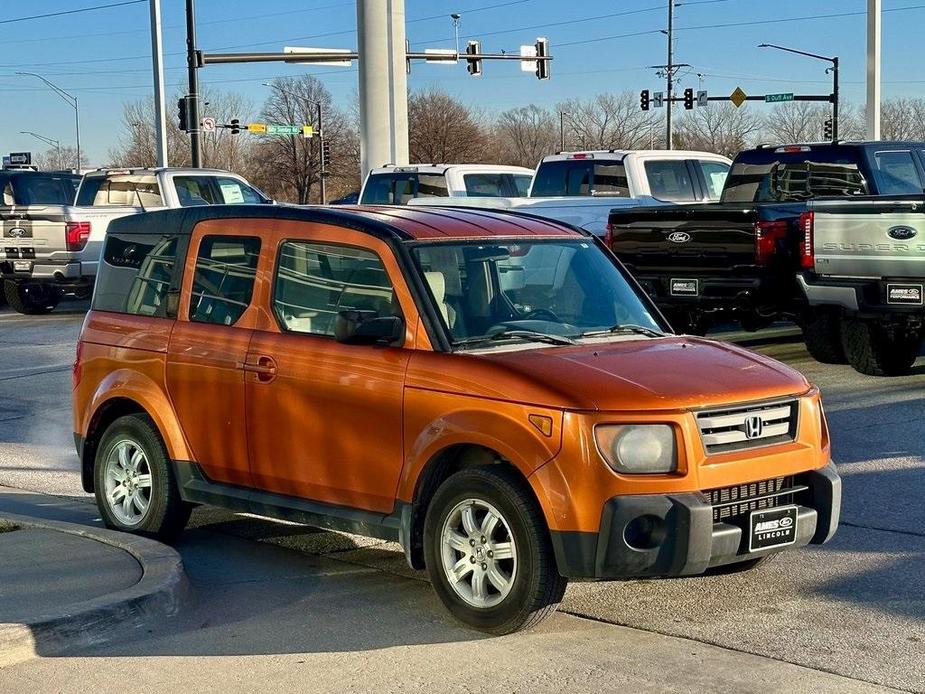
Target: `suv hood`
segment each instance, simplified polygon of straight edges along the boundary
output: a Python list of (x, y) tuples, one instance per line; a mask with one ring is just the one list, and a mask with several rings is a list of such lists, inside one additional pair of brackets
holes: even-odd
[(645, 338), (590, 345), (556, 347), (522, 351), (478, 354), (478, 358), (490, 362), (561, 395), (580, 409), (610, 411), (676, 409), (738, 403), (802, 394), (810, 388), (808, 381), (798, 372), (772, 359), (730, 344), (697, 338), (696, 337)]

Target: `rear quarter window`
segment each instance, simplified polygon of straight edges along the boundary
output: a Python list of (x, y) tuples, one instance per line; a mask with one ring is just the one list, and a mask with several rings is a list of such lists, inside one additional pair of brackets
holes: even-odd
[(94, 310), (158, 317), (167, 317), (167, 295), (173, 283), (180, 237), (174, 235), (108, 234), (97, 275), (92, 305)]

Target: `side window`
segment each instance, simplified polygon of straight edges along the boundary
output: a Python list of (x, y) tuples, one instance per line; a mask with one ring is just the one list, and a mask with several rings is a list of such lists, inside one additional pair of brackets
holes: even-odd
[(663, 161), (647, 161), (644, 165), (652, 196), (660, 200), (678, 202), (688, 202), (696, 200), (694, 188), (686, 162), (682, 160), (665, 160)]
[(533, 176), (523, 175), (514, 175), (511, 177), (513, 186), (515, 190), (515, 195), (521, 197), (525, 197), (528, 195)]
[(178, 237), (174, 235), (108, 235), (102, 255), (102, 262), (98, 273), (93, 299), (93, 309), (138, 315), (162, 317), (166, 316), (166, 301), (174, 271), (178, 246)]
[(879, 151), (874, 153), (874, 175), (879, 193), (885, 195), (921, 194), (924, 186), (919, 177), (912, 155), (911, 151), (894, 150), (892, 151)]
[(419, 174), (418, 179), (418, 189), (415, 197), (448, 197), (449, 194), (446, 180), (444, 175), (436, 174)]
[(215, 182), (221, 199), (217, 202), (227, 204), (260, 204), (264, 202), (260, 195), (251, 187), (234, 178), (224, 177), (216, 177)]
[(504, 175), (497, 173), (476, 173), (474, 174), (465, 174), (463, 177), (467, 196), (472, 197), (477, 197), (481, 196), (490, 197), (506, 196), (507, 191), (504, 185)]
[(335, 321), (338, 312), (351, 309), (374, 311), (380, 317), (401, 314), (386, 270), (378, 256), (370, 251), (353, 247), (295, 241), (284, 242), (280, 248), (275, 281), (273, 308), (281, 327), (286, 331), (333, 337)]
[(253, 237), (207, 236), (201, 240), (193, 280), (189, 316), (190, 321), (228, 325), (234, 325), (251, 303), (261, 239)]
[(729, 172), (729, 165), (722, 162), (716, 162), (710, 161), (698, 160), (694, 163), (700, 166), (707, 188), (707, 198), (712, 201), (719, 200), (721, 196), (725, 182)]
[(208, 205), (217, 203), (214, 197), (209, 177), (175, 176), (173, 182), (179, 202), (182, 207)]

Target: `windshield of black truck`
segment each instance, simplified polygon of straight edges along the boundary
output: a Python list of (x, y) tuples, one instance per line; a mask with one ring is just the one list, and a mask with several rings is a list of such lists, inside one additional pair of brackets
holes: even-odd
[(819, 197), (836, 197), (868, 194), (868, 188), (860, 169), (858, 158), (859, 154), (847, 150), (831, 151), (824, 150), (792, 152), (779, 152), (770, 149), (751, 152), (737, 160), (730, 171), (722, 197), (723, 202), (793, 202)]

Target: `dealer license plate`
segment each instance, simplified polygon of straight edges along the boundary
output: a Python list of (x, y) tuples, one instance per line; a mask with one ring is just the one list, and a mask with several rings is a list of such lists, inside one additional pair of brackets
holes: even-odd
[(672, 278), (670, 281), (670, 294), (673, 296), (697, 296), (699, 293), (699, 279), (678, 279)]
[(754, 511), (750, 514), (749, 527), (749, 551), (753, 551), (792, 544), (796, 541), (797, 516), (797, 506), (785, 506), (768, 510)]

